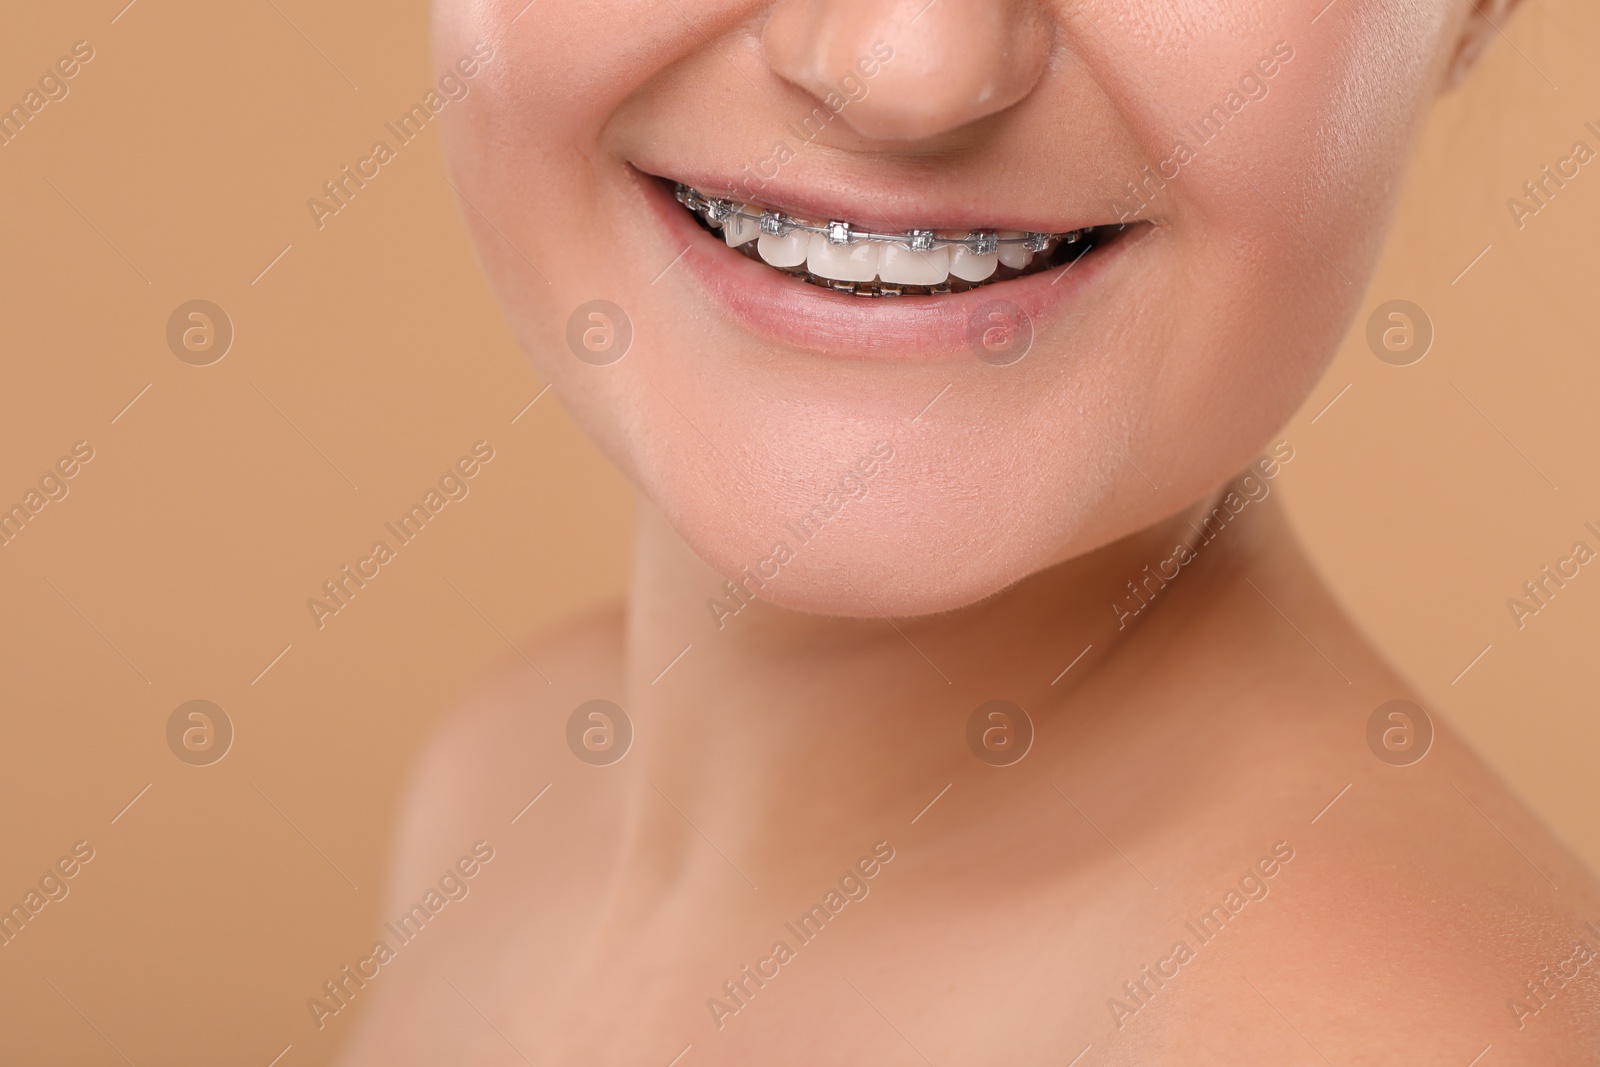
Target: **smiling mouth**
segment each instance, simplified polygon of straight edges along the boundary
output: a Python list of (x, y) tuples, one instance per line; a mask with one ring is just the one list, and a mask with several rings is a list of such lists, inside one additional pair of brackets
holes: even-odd
[(730, 249), (811, 285), (864, 297), (919, 296), (953, 294), (1070, 265), (1118, 237), (1128, 227), (1118, 224), (1095, 226), (1059, 233), (1030, 232), (984, 229), (961, 232), (920, 228), (896, 234), (842, 220), (810, 221), (751, 204), (709, 196), (689, 186), (675, 182), (675, 199), (707, 230), (722, 237)]

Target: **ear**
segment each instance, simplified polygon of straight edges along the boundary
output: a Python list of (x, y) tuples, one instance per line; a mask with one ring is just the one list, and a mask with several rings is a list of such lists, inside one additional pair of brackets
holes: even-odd
[(1446, 71), (1440, 91), (1447, 92), (1457, 87), (1478, 63), (1518, 5), (1521, 0), (1464, 0), (1470, 7), (1462, 24), (1456, 50)]

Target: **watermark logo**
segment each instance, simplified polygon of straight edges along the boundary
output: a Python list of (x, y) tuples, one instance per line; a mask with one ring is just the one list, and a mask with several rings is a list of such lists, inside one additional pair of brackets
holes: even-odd
[(1174, 942), (1169, 952), (1151, 965), (1144, 965), (1134, 977), (1123, 982), (1121, 990), (1106, 1000), (1108, 1012), (1119, 1031), (1132, 1018), (1150, 1006), (1167, 984), (1171, 983), (1208, 943), (1222, 935), (1231, 923), (1235, 923), (1248, 905), (1265, 900), (1270, 894), (1270, 880), (1295, 858), (1295, 849), (1288, 841), (1277, 841), (1269, 852), (1257, 859), (1220, 899), (1214, 898), (1208, 907), (1186, 919), (1182, 937)]
[(30, 925), (49, 904), (62, 902), (70, 893), (70, 882), (96, 855), (93, 846), (87, 840), (80, 840), (72, 846), (70, 854), (62, 855), (52, 866), (47, 868), (34, 887), (29, 887), (20, 900), (7, 907), (0, 903), (0, 947), (6, 947)]
[(783, 138), (777, 138), (763, 158), (745, 166), (731, 191), (740, 201), (756, 201), (767, 184), (777, 178), (782, 169), (798, 157), (800, 150), (813, 143), (847, 106), (865, 100), (871, 90), (868, 82), (896, 57), (894, 48), (881, 39), (874, 42), (869, 53), (861, 55), (839, 79), (835, 88), (826, 92), (809, 112), (785, 123), (783, 130), (794, 138), (794, 144)]
[(969, 317), (966, 331), (967, 343), (979, 360), (994, 366), (1008, 366), (1023, 359), (1031, 348), (1034, 335), (1032, 320), (1024, 310), (1007, 300), (992, 300), (980, 305)]
[(568, 746), (578, 759), (593, 766), (608, 766), (619, 762), (630, 750), (634, 733), (631, 719), (620, 706), (609, 700), (595, 699), (584, 702), (574, 709), (567, 722), (566, 735)]
[(745, 964), (734, 978), (724, 982), (720, 993), (706, 999), (708, 1011), (718, 1030), (724, 1029), (728, 1019), (742, 1011), (766, 985), (780, 975), (782, 967), (797, 958), (799, 950), (813, 941), (851, 904), (866, 900), (871, 888), (869, 884), (896, 855), (894, 847), (885, 839), (873, 844), (870, 854), (861, 855), (801, 916), (784, 924), (785, 938), (774, 941), (769, 952), (757, 959), (754, 965)]
[(221, 760), (230, 749), (234, 736), (234, 729), (230, 718), (221, 707), (210, 701), (198, 699), (186, 702), (173, 711), (167, 722), (166, 735), (168, 746), (181, 761), (194, 766), (209, 766)]
[[(1524, 629), (1528, 619), (1540, 613), (1569, 582), (1579, 576), (1582, 567), (1597, 558), (1596, 552), (1583, 540), (1577, 540), (1572, 545), (1569, 554), (1558, 558), (1555, 563), (1544, 565), (1534, 579), (1525, 581), (1521, 595), (1507, 598), (1507, 607), (1518, 630)], [(1585, 522), (1585, 529), (1600, 539), (1600, 529), (1592, 522)]]
[(1031, 749), (1034, 738), (1034, 728), (1031, 718), (1023, 708), (1011, 701), (996, 699), (984, 703), (972, 712), (967, 722), (966, 735), (968, 747), (978, 759), (992, 766), (1007, 767), (1020, 762)]
[(621, 360), (628, 353), (633, 336), (633, 329), (630, 318), (620, 306), (608, 300), (596, 299), (582, 304), (572, 312), (567, 323), (566, 336), (568, 347), (579, 360), (594, 366), (608, 366)]
[(1394, 366), (1408, 366), (1418, 362), (1429, 352), (1434, 336), (1434, 329), (1430, 317), (1420, 306), (1409, 300), (1397, 299), (1388, 301), (1374, 310), (1367, 323), (1366, 338), (1370, 349), (1380, 360)]
[[(1543, 965), (1535, 976), (1526, 981), (1518, 997), (1508, 998), (1506, 1003), (1518, 1030), (1525, 1029), (1529, 1020), (1535, 1017), (1559, 995), (1570, 984), (1581, 979), (1592, 979), (1594, 962), (1600, 957), (1588, 936), (1577, 936), (1570, 943), (1570, 951), (1564, 958)], [(1586, 920), (1584, 924), (1585, 932), (1600, 937), (1594, 922)]]
[(320, 993), (307, 999), (307, 1007), (318, 1030), (324, 1029), (329, 1018), (337, 1016), (398, 956), (400, 950), (418, 938), (435, 921), (446, 906), (464, 900), (470, 893), (470, 882), (496, 855), (494, 847), (485, 840), (479, 840), (451, 866), (445, 868), (435, 885), (429, 886), (419, 900), (415, 898), (408, 909), (384, 924), (382, 938), (374, 942), (369, 953), (344, 966), (330, 979), (324, 982)]
[(785, 523), (784, 529), (795, 544), (791, 547), (788, 538), (776, 541), (770, 554), (753, 565), (743, 566), (735, 578), (725, 580), (723, 589), (727, 599), (707, 597), (707, 608), (718, 630), (724, 629), (727, 619), (738, 614), (765, 590), (767, 583), (776, 581), (784, 567), (829, 524), (840, 516), (850, 501), (864, 499), (870, 489), (869, 484), (894, 457), (895, 451), (890, 442), (879, 440), (841, 475), (834, 488), (796, 519)]
[(0, 548), (9, 545), (22, 531), (48, 504), (64, 500), (70, 492), (69, 480), (77, 475), (85, 464), (95, 457), (94, 447), (84, 439), (74, 443), (69, 454), (62, 455), (52, 467), (47, 468), (38, 480), (36, 488), (31, 487), (14, 503), (8, 506), (0, 502)]
[(344, 164), (332, 178), (324, 182), (320, 195), (308, 198), (306, 205), (312, 221), (318, 231), (325, 228), (327, 219), (340, 213), (351, 205), (356, 196), (394, 160), (402, 149), (417, 139), (448, 104), (466, 99), (471, 90), (471, 81), (494, 56), (494, 46), (486, 41), (480, 41), (441, 74), (435, 87), (430, 87), (419, 102), (414, 102), (402, 116), (383, 125), (395, 142), (392, 146), (387, 139), (375, 139), (367, 155), (358, 158), (354, 164)]
[(387, 538), (374, 541), (368, 554), (342, 566), (335, 576), (323, 583), (321, 595), (308, 598), (306, 604), (316, 629), (323, 630), (327, 618), (335, 616), (351, 605), (355, 596), (380, 574), (387, 565), (398, 557), (398, 549), (414, 542), (449, 504), (465, 500), (471, 491), (470, 482), (496, 455), (493, 444), (480, 439), (471, 446), (470, 453), (461, 455), (411, 507), (392, 520), (384, 522), (384, 528), (394, 541), (392, 546)]
[(0, 103), (0, 147), (4, 147), (21, 134), (30, 122), (34, 121), (49, 104), (63, 101), (71, 93), (68, 81), (76, 76), (84, 66), (95, 58), (96, 52), (87, 40), (80, 40), (73, 45), (69, 55), (63, 55), (39, 77), (36, 88), (29, 87), (20, 99), (8, 106)]
[(217, 363), (228, 353), (234, 338), (234, 329), (231, 319), (223, 308), (209, 300), (195, 299), (180, 305), (173, 311), (166, 324), (166, 339), (169, 348), (178, 359), (190, 365), (202, 367)]
[(1215, 141), (1249, 104), (1263, 100), (1270, 94), (1270, 82), (1295, 56), (1295, 50), (1288, 42), (1279, 40), (1250, 67), (1246, 69), (1224, 96), (1196, 118), (1185, 123), (1168, 154), (1153, 166), (1146, 164), (1135, 177), (1124, 181), (1118, 200), (1112, 200), (1111, 206), (1122, 223), (1153, 210), (1154, 203), (1199, 156), (1200, 151)]
[(1293, 447), (1285, 440), (1272, 445), (1270, 452), (1260, 457), (1217, 501), (1210, 513), (1189, 524), (1197, 536), (1194, 540), (1176, 544), (1170, 555), (1152, 565), (1146, 565), (1141, 573), (1125, 582), (1126, 594), (1109, 604), (1121, 630), (1127, 628), (1190, 564), (1199, 558), (1200, 551), (1219, 536), (1250, 504), (1263, 502), (1271, 494), (1271, 480), (1296, 456)]
[(1426, 711), (1412, 701), (1397, 699), (1380, 704), (1368, 719), (1366, 733), (1368, 746), (1379, 759), (1392, 766), (1401, 767), (1413, 765), (1425, 757), (1431, 748), (1434, 736), (1433, 724)]
[[(1547, 208), (1567, 183), (1577, 178), (1585, 166), (1596, 158), (1596, 152), (1586, 141), (1579, 139), (1574, 142), (1568, 154), (1557, 159), (1554, 165), (1545, 164), (1537, 177), (1524, 182), (1521, 195), (1508, 198), (1506, 205), (1512, 219), (1519, 231), (1526, 226), (1527, 220)], [(1585, 123), (1583, 130), (1600, 139), (1600, 124), (1590, 121)]]

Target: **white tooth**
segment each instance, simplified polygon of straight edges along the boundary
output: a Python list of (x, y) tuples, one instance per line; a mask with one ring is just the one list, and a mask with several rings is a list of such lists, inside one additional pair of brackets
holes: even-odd
[(816, 276), (840, 281), (861, 282), (871, 281), (877, 276), (882, 246), (878, 241), (859, 240), (843, 245), (834, 244), (823, 234), (811, 234), (806, 259), (807, 269)]
[(972, 252), (968, 247), (961, 245), (953, 245), (948, 247), (950, 252), (950, 274), (965, 281), (978, 282), (986, 280), (994, 274), (1000, 258), (997, 253), (979, 255)]
[(937, 286), (946, 282), (950, 273), (950, 250), (948, 246), (936, 248), (930, 251), (915, 251), (902, 244), (884, 242), (882, 246), (878, 275), (883, 282), (895, 284)]
[(997, 234), (1001, 241), (998, 247), (998, 260), (1000, 264), (1017, 269), (1025, 268), (1033, 255), (1023, 242), (1015, 241), (1008, 243), (1006, 239), (1022, 238), (1026, 235), (1019, 231), (1002, 231)]
[(761, 259), (769, 265), (785, 268), (800, 266), (806, 264), (810, 238), (814, 235), (804, 231), (795, 231), (781, 236), (763, 233), (758, 237), (757, 250)]
[[(760, 234), (759, 224), (753, 219), (740, 216), (732, 216), (725, 221), (723, 231), (725, 239), (729, 247), (737, 247), (756, 239)], [(760, 215), (759, 209), (744, 204), (739, 210), (745, 214)]]

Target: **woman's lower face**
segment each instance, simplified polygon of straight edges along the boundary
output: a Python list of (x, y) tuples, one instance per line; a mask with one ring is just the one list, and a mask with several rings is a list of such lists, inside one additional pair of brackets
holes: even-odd
[[(1414, 130), (1433, 95), (1465, 5), (1341, 0), (1320, 12), (1258, 0), (1225, 3), (837, 2), (541, 5), (437, 2), (435, 60), (448, 66), (486, 40), (493, 47), (446, 132), (452, 176), (492, 280), (529, 355), (574, 415), (703, 559), (728, 576), (770, 557), (800, 516), (833, 513), (830, 536), (807, 546), (764, 593), (773, 603), (830, 614), (910, 614), (954, 608), (1173, 513), (1241, 470), (1297, 407), (1331, 355), (1367, 283)], [(853, 476), (873, 448), (895, 453), (871, 480)]]

